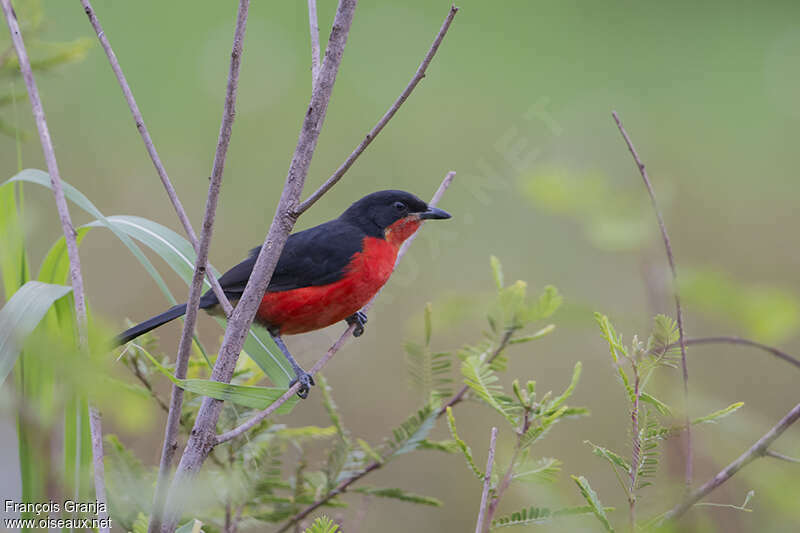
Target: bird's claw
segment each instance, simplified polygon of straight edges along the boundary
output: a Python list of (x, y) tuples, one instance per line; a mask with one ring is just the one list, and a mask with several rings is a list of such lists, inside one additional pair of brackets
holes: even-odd
[(296, 378), (289, 383), (289, 388), (293, 387), (297, 383), (301, 384), (297, 391), (297, 395), (302, 399), (307, 398), (311, 386), (315, 386), (315, 382), (311, 374), (301, 370), (296, 372)]
[(353, 332), (353, 336), (357, 337), (361, 336), (364, 332), (366, 324), (368, 320), (366, 314), (360, 311), (346, 318), (346, 322), (350, 325), (356, 324)]

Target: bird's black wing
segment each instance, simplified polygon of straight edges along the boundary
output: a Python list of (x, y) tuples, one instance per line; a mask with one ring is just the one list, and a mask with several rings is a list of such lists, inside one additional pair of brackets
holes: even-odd
[[(285, 291), (304, 287), (325, 285), (340, 280), (354, 254), (362, 250), (364, 234), (361, 229), (337, 219), (306, 230), (290, 235), (285, 245), (267, 290), (271, 292)], [(228, 297), (235, 300), (241, 296), (252, 272), (260, 247), (252, 249), (249, 257), (226, 272), (219, 279), (220, 284)], [(201, 307), (206, 308), (217, 304), (217, 299), (210, 289), (201, 300)]]

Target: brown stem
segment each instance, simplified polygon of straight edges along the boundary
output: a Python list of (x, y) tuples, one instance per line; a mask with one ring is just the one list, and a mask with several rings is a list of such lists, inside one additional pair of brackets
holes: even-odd
[[(341, 179), (347, 171), (392, 118), (407, 99), (421, 80), (425, 77), (427, 68), (435, 55), (448, 30), (458, 10), (456, 6), (452, 6), (431, 46), (408, 85), (384, 115), (330, 178), (296, 208), (294, 215), (298, 216), (307, 210)], [(310, 5), (313, 0), (308, 0)]]
[(679, 294), (676, 268), (670, 241), (662, 215), (657, 203), (656, 196), (644, 164), (641, 160), (635, 148), (616, 111), (612, 111), (612, 115), (629, 149), (643, 179), (652, 203), (658, 222), (672, 276), (674, 297), (676, 309), (676, 314), (681, 352), (682, 372), (684, 395), (686, 445), (686, 459), (685, 480), (687, 487), (691, 487), (693, 472), (693, 453), (689, 407), (688, 371), (686, 355), (686, 350), (682, 311)]
[(491, 432), (490, 444), (487, 461), (487, 465), (484, 477), (481, 499), (475, 532), (478, 533), (483, 533), (489, 529), (485, 524), (487, 520), (485, 516), (487, 512), (487, 506), (489, 503), (489, 492), (491, 484), (491, 476), (493, 468), (496, 445), (496, 440), (498, 431), (497, 427), (492, 427)]
[[(144, 144), (159, 177), (193, 248), (199, 255), (200, 243), (162, 162), (155, 147), (140, 110), (118, 60), (89, 0), (80, 0), (85, 12), (106, 54), (113, 72), (117, 79)], [(206, 268), (206, 276), (226, 315), (230, 315), (232, 307), (210, 268)]]
[[(776, 348), (751, 340), (734, 336), (717, 336), (713, 337), (687, 338), (683, 341), (686, 346), (692, 345), (713, 344), (733, 344), (754, 347), (772, 354), (777, 357), (799, 368), (800, 368), (800, 359), (792, 356)], [(668, 346), (668, 349), (677, 345), (677, 343)]]
[[(76, 320), (78, 327), (78, 347), (88, 354), (87, 319), (83, 282), (75, 230), (72, 222), (64, 193), (57, 161), (43, 106), (16, 15), (9, 0), (0, 0), (0, 5), (8, 26), (12, 43), (18, 57), (20, 70), (26, 86), (49, 175), (59, 218), (65, 238), (70, 267), (69, 272), (73, 297)], [(89, 411), (96, 499), (105, 507), (106, 503), (103, 456), (102, 429), (99, 414), (91, 405)], [(99, 518), (107, 518), (107, 513), (101, 512)], [(109, 531), (109, 526), (99, 528), (103, 532)]]

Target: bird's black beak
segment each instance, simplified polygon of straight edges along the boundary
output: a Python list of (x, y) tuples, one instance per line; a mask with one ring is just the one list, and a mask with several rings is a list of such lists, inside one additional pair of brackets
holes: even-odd
[(441, 209), (434, 207), (430, 207), (425, 211), (419, 214), (419, 218), (423, 220), (430, 219), (448, 219), (452, 216), (447, 212)]

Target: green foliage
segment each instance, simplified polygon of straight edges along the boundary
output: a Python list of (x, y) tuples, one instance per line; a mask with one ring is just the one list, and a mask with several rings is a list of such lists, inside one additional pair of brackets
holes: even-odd
[(423, 398), (433, 397), (439, 399), (452, 395), (450, 385), (453, 381), (448, 375), (451, 370), (451, 352), (433, 352), (430, 345), (432, 334), (432, 306), (429, 302), (425, 308), (424, 318), (425, 330), (425, 340), (423, 345), (408, 341), (405, 344), (407, 366), (412, 384), (420, 393)]
[(470, 447), (458, 435), (454, 416), (451, 407), (448, 406), (446, 412), (449, 430), (453, 439), (467, 462), (470, 469), (477, 478), (482, 481), (484, 477), (484, 473), (478, 468), (474, 460)]
[[(580, 506), (551, 510), (546, 508), (530, 507), (493, 521), (491, 529), (497, 529), (505, 527), (519, 526), (541, 524), (550, 522), (555, 518), (594, 513), (593, 509), (589, 506)], [(604, 508), (605, 511), (613, 510), (613, 508)]]
[[(149, 248), (162, 258), (188, 285), (191, 281), (196, 255), (190, 243), (172, 230), (152, 221), (140, 217), (130, 216), (115, 216), (107, 217), (81, 192), (66, 182), (61, 182), (67, 199), (96, 219), (83, 228), (105, 227), (121, 240), (142, 265), (171, 304), (176, 304), (175, 299), (161, 276), (133, 239)], [(276, 386), (285, 388), (293, 376), (291, 370), (268, 332), (262, 328), (252, 327), (244, 344), (245, 353), (252, 358)], [(16, 175), (5, 183), (32, 183), (49, 188), (51, 183), (48, 174), (39, 170), (26, 169)], [(218, 271), (211, 266), (212, 273), (219, 275)], [(57, 242), (54, 248), (64, 245)]]
[(550, 482), (554, 482), (558, 474), (561, 470), (562, 462), (557, 459), (549, 457), (542, 457), (528, 464), (524, 464), (520, 465), (519, 469), (513, 473), (513, 479), (519, 479), (523, 481)]
[(22, 344), (27, 336), (31, 334), (54, 303), (72, 290), (69, 286), (47, 284), (36, 281), (29, 281), (18, 290), (14, 294), (0, 311), (0, 384), (2, 384), (16, 362), (22, 348)]
[(438, 499), (410, 492), (397, 488), (383, 488), (361, 487), (354, 490), (354, 492), (357, 492), (383, 498), (392, 499), (412, 503), (436, 507), (440, 507), (444, 504)]
[(469, 356), (462, 364), (461, 370), (464, 377), (464, 382), (477, 396), (501, 415), (513, 425), (515, 422), (515, 416), (513, 412), (514, 407), (511, 403), (509, 398), (503, 394), (502, 389), (497, 383), (499, 378), (495, 375), (489, 364), (480, 360), (477, 356)]
[(610, 533), (614, 533), (614, 529), (611, 524), (606, 513), (606, 509), (600, 501), (596, 493), (591, 487), (588, 481), (584, 476), (574, 476), (573, 474), (572, 478), (578, 486), (579, 489), (582, 495), (589, 505), (591, 510), (603, 526), (606, 531)]
[(176, 530), (176, 533), (201, 533), (203, 532), (202, 528), (203, 522), (196, 519), (193, 519), (181, 526)]
[(384, 455), (386, 458), (411, 452), (420, 446), (434, 426), (438, 415), (439, 405), (437, 401), (431, 400), (415, 414), (411, 416), (398, 427), (393, 430), (393, 438), (387, 441), (388, 455)]
[[(174, 377), (173, 373), (156, 360), (151, 354), (142, 348), (138, 347), (150, 360), (154, 367), (176, 385), (189, 392), (225, 401), (229, 401), (239, 405), (256, 409), (264, 409), (271, 404), (285, 393), (285, 389), (279, 388), (241, 385), (231, 383), (223, 383), (211, 380), (201, 379), (181, 379)], [(288, 400), (277, 409), (277, 413), (286, 413), (291, 411), (298, 399), (294, 397)]]
[(322, 517), (317, 517), (311, 527), (307, 528), (304, 533), (341, 533), (339, 526), (334, 523), (331, 519), (326, 516), (320, 516)]

